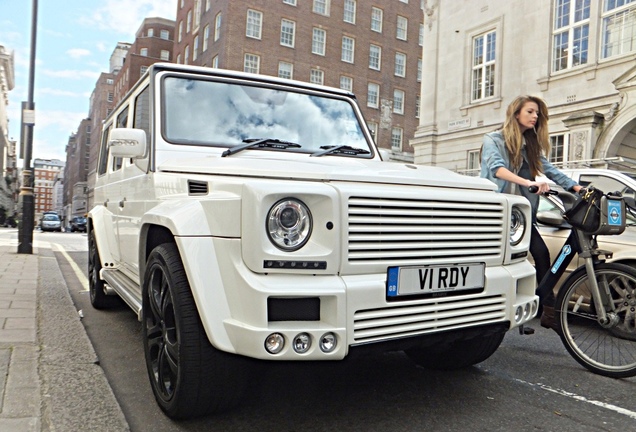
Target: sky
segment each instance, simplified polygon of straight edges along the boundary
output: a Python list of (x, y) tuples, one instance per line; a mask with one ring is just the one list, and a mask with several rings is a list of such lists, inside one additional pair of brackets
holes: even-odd
[[(65, 147), (71, 134), (77, 131), (80, 121), (88, 116), (89, 100), (100, 73), (108, 72), (110, 57), (118, 42), (134, 42), (135, 34), (145, 17), (159, 17), (175, 20), (178, 0), (38, 0), (34, 91), (35, 117), (32, 158), (65, 160)], [(15, 71), (15, 88), (9, 92), (9, 103), (6, 107), (9, 121), (8, 134), (10, 140), (20, 141), (21, 104), (28, 99), (32, 12), (33, 0), (0, 0), (0, 44), (9, 52), (14, 51)], [(23, 161), (19, 160), (18, 165), (23, 167)]]

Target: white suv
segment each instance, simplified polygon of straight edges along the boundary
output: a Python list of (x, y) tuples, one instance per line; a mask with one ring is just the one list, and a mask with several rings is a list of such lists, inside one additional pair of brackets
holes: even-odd
[(170, 417), (184, 418), (225, 409), (239, 402), (251, 369), (246, 359), (282, 361), (341, 360), (352, 351), (373, 347), (406, 351), (415, 362), (427, 367), (458, 368), (484, 361), (497, 349), (506, 331), (532, 319), (537, 310), (534, 269), (527, 260), (530, 213), (528, 202), (521, 197), (496, 193), (490, 181), (458, 175), (444, 169), (383, 161), (352, 94), (338, 89), (239, 72), (170, 64), (154, 64), (104, 123), (92, 208), (88, 219), (90, 294), (93, 306), (105, 309), (118, 294), (141, 319), (147, 367), (156, 401)]

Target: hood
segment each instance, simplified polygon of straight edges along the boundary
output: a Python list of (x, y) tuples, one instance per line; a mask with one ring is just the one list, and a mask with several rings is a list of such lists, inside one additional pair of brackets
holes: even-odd
[(303, 181), (332, 181), (414, 185), (423, 186), (459, 188), (479, 190), (496, 190), (496, 186), (488, 180), (477, 177), (464, 176), (443, 168), (405, 163), (390, 162), (338, 156), (310, 157), (306, 155), (293, 155), (289, 159), (235, 155), (223, 158), (214, 156), (192, 159), (177, 159), (167, 160), (159, 164), (157, 171), (204, 175), (216, 175), (272, 178)]

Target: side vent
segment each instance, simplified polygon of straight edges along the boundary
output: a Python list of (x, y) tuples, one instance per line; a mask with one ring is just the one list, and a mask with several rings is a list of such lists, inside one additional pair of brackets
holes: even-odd
[(196, 181), (188, 180), (188, 189), (189, 195), (207, 195), (208, 193), (208, 186), (207, 182), (200, 181)]

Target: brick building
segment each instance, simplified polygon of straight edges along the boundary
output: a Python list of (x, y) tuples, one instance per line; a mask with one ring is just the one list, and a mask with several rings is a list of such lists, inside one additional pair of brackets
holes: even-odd
[(415, 0), (376, 0), (367, 1), (345, 0), (318, 0), (308, 1), (286, 0), (255, 0), (243, 1), (221, 0), (178, 0), (176, 19), (177, 23), (173, 57), (176, 63), (191, 64), (272, 75), (348, 89), (356, 94), (365, 117), (380, 146), (392, 150), (394, 160), (413, 160), (413, 152), (409, 142), (418, 126), (423, 24), (422, 2)]
[(34, 217), (36, 225), (41, 217), (43, 212), (48, 211), (55, 211), (55, 206), (53, 189), (56, 182), (57, 175), (60, 171), (64, 171), (65, 162), (55, 159), (41, 159), (37, 158), (33, 160), (34, 180), (34, 188), (35, 200)]

